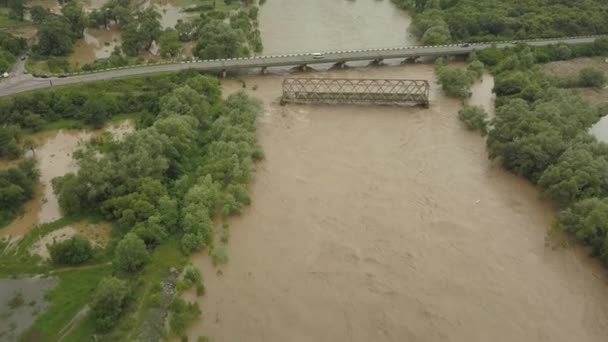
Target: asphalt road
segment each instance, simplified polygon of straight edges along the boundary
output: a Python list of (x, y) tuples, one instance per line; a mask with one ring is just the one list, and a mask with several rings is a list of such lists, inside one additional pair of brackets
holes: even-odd
[(524, 43), (535, 46), (543, 46), (561, 43), (574, 44), (591, 43), (599, 36), (585, 36), (554, 39), (541, 39), (492, 43), (458, 44), (431, 46), (416, 46), (358, 50), (322, 52), (323, 58), (314, 57), (313, 53), (280, 55), (214, 60), (203, 60), (186, 62), (117, 68), (83, 74), (74, 74), (62, 78), (58, 77), (38, 78), (18, 72), (23, 69), (22, 60), (12, 70), (19, 70), (12, 73), (10, 77), (0, 82), (0, 97), (12, 95), (33, 90), (56, 86), (105, 80), (165, 72), (173, 72), (188, 69), (195, 69), (210, 72), (216, 72), (255, 68), (308, 65), (314, 64), (343, 63), (352, 61), (415, 58), (426, 56), (444, 56), (463, 55), (495, 45), (499, 48), (512, 47), (519, 43)]

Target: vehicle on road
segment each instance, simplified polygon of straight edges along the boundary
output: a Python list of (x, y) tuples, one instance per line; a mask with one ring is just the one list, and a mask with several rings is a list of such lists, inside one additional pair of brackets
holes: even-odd
[(314, 53), (312, 53), (313, 58), (316, 59), (320, 59), (324, 58), (324, 55), (322, 53), (316, 52)]
[(462, 47), (468, 47), (471, 45), (468, 43), (464, 43), (466, 44), (462, 44)]
[(22, 61), (26, 59), (27, 58), (24, 54), (24, 56), (20, 56), (22, 57), (20, 58)]

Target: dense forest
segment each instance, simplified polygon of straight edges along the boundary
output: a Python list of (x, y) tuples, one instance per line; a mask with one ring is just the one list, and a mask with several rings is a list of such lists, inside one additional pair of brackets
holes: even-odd
[(440, 44), (452, 41), (466, 41), (471, 42), (570, 36), (608, 33), (608, 3), (601, 0), (530, 0), (524, 1), (480, 0), (393, 0), (397, 5), (410, 11), (414, 18), (412, 31), (423, 44)]

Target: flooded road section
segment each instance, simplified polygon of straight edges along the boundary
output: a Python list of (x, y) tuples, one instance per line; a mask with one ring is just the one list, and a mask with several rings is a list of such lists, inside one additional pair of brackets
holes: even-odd
[(414, 38), (406, 32), (412, 19), (405, 12), (400, 10), (389, 0), (380, 1), (318, 0), (272, 0), (265, 3), (261, 6), (259, 15), (260, 29), (264, 46), (264, 54), (273, 54), (303, 52), (310, 52), (334, 50), (415, 45)]
[[(604, 269), (577, 247), (559, 247), (547, 236), (555, 214), (529, 182), (510, 174), (488, 160), (483, 137), (466, 130), (457, 118), (460, 102), (443, 97), (436, 83), (432, 65), (411, 65), (308, 74), (304, 76), (364, 78), (410, 78), (431, 80), (431, 108), (358, 106), (278, 105), (283, 76), (275, 75), (245, 78), (248, 93), (265, 101), (265, 111), (259, 122), (258, 136), (267, 158), (258, 165), (255, 180), (251, 187), (252, 205), (239, 217), (230, 220), (231, 238), (227, 248), (230, 260), (218, 273), (205, 254), (194, 255), (193, 262), (202, 270), (208, 294), (199, 299), (205, 317), (191, 326), (188, 335), (192, 341), (203, 334), (218, 342), (243, 341), (505, 341), (570, 341), (603, 342), (608, 334), (608, 287)], [(240, 82), (224, 81), (225, 92), (240, 90)]]
[(52, 189), (52, 179), (77, 170), (77, 165), (73, 158), (73, 153), (88, 140), (105, 132), (109, 132), (116, 138), (120, 138), (127, 132), (132, 131), (133, 127), (127, 120), (121, 123), (112, 124), (106, 128), (96, 131), (68, 131), (62, 130), (37, 134), (31, 137), (36, 142), (35, 156), (40, 174), (39, 182), (34, 199), (26, 203), (24, 213), (7, 226), (0, 229), (0, 236), (10, 236), (14, 237), (21, 236), (29, 231), (33, 225), (52, 222), (62, 217), (57, 199)]

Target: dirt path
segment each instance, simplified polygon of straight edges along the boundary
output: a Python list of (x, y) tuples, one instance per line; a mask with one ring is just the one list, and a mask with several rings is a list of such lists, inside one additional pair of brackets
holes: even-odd
[[(433, 81), (431, 109), (382, 107), (277, 106), (282, 76), (269, 76), (246, 79), (248, 89), (257, 84), (259, 89), (251, 93), (263, 99), (267, 107), (259, 127), (259, 136), (267, 157), (260, 165), (251, 191), (253, 204), (242, 216), (231, 221), (230, 261), (218, 276), (206, 256), (195, 256), (193, 262), (203, 270), (207, 293), (200, 303), (205, 317), (190, 329), (189, 339), (208, 334), (215, 342), (246, 341), (498, 341), (605, 342), (608, 335), (608, 294), (606, 272), (578, 248), (555, 248), (548, 235), (554, 211), (542, 202), (533, 186), (488, 161), (482, 137), (464, 130), (456, 115), (461, 104), (440, 95)], [(435, 79), (430, 64), (395, 68), (368, 68), (314, 76)], [(223, 84), (228, 91), (239, 89), (239, 83), (228, 81)]]

